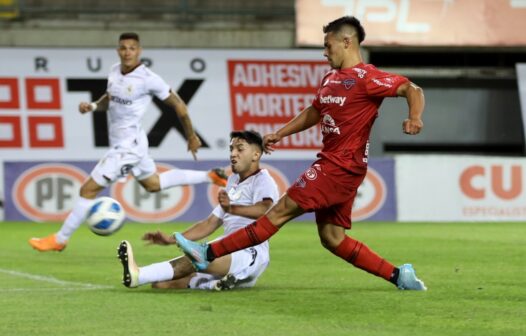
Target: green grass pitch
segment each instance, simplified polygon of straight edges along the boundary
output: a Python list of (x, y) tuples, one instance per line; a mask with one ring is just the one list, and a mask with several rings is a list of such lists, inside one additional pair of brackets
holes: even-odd
[(10, 223), (0, 223), (0, 335), (305, 335), (507, 335), (526, 335), (526, 223), (356, 223), (349, 233), (395, 264), (411, 262), (428, 287), (428, 292), (400, 291), (387, 282), (352, 267), (322, 248), (317, 237), (316, 226), (312, 223), (289, 222), (271, 241), (271, 264), (254, 289), (225, 292), (210, 292), (186, 290), (155, 290), (147, 286), (132, 290), (121, 286), (121, 267), (116, 257), (116, 248), (121, 239), (127, 239), (133, 244), (137, 261), (141, 265), (168, 259), (181, 254), (175, 247), (145, 246), (139, 239), (145, 231), (161, 229), (168, 232), (184, 229), (188, 224), (128, 224), (112, 237), (97, 237), (84, 226), (73, 237), (67, 249), (61, 253), (40, 253), (31, 249), (26, 240), (33, 236), (43, 236), (58, 229), (58, 224)]

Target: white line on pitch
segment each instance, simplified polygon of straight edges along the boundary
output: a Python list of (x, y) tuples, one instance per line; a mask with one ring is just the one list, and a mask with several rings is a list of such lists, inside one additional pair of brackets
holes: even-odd
[[(1, 289), (0, 287), (0, 293), (12, 292), (48, 292), (59, 291), (61, 292), (68, 291), (72, 292), (77, 291), (88, 291), (92, 290), (105, 289), (109, 287), (56, 287), (54, 288), (7, 288)], [(108, 288), (112, 288), (114, 287), (110, 287)]]
[(100, 285), (88, 283), (84, 283), (68, 281), (61, 280), (50, 276), (41, 275), (28, 273), (5, 269), (0, 268), (0, 273), (2, 273), (13, 276), (18, 277), (24, 278), (37, 281), (41, 281), (50, 283), (62, 286), (67, 286), (80, 287), (84, 289), (104, 289), (113, 288), (113, 286)]

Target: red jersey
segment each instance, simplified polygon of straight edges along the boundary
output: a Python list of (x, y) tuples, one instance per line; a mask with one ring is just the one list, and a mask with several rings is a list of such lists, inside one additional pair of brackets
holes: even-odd
[(406, 77), (381, 71), (372, 65), (360, 63), (353, 67), (339, 70), (331, 70), (323, 79), (312, 106), (321, 113), (321, 129), (323, 136), (323, 147), (318, 157), (324, 158), (352, 172), (363, 175), (367, 169), (368, 152), (370, 131), (378, 114), (378, 110), (384, 97), (397, 97), (396, 91), (401, 84), (408, 82)]

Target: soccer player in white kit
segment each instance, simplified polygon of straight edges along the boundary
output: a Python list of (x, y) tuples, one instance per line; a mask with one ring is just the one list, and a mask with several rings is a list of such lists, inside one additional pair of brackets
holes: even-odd
[(119, 38), (119, 44), (117, 51), (121, 62), (112, 66), (108, 79), (107, 91), (97, 102), (80, 102), (79, 111), (83, 113), (98, 111), (108, 111), (110, 149), (91, 172), (90, 177), (80, 189), (80, 197), (58, 232), (43, 238), (31, 238), (28, 244), (40, 251), (62, 251), (66, 246), (68, 240), (82, 223), (94, 199), (105, 187), (119, 179), (125, 179), (130, 172), (147, 191), (155, 192), (175, 186), (202, 183), (214, 183), (221, 186), (226, 185), (226, 176), (220, 168), (209, 171), (183, 170), (176, 169), (157, 174), (154, 160), (148, 155), (148, 141), (146, 133), (141, 125), (141, 119), (155, 96), (174, 109), (183, 126), (188, 142), (188, 149), (196, 160), (196, 151), (202, 145), (200, 139), (194, 132), (186, 104), (170, 87), (163, 79), (140, 62), (141, 48), (138, 35), (134, 33), (122, 33)]
[[(223, 225), (225, 235), (246, 226), (265, 213), (277, 200), (279, 196), (276, 184), (268, 171), (259, 167), (260, 158), (263, 152), (262, 136), (253, 131), (235, 131), (231, 133), (230, 156), (231, 166), (233, 174), (228, 179), (226, 190), (221, 190), (218, 195), (218, 204), (207, 218), (195, 224), (182, 233), (187, 239), (196, 240), (205, 239)], [(131, 244), (127, 241), (122, 241), (118, 249), (118, 256), (123, 266), (123, 284), (131, 288), (150, 283), (157, 288), (183, 288), (219, 290), (254, 286), (258, 278), (269, 265), (269, 245), (267, 241), (255, 246), (219, 258), (210, 263), (206, 269), (196, 272), (192, 263), (186, 255), (170, 260), (138, 268), (134, 258)], [(175, 244), (175, 237), (158, 231), (144, 234), (143, 239), (153, 244), (164, 245)]]

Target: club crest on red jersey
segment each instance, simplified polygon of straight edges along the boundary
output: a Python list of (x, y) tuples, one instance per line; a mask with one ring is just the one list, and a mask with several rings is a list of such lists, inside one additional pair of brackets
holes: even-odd
[(356, 82), (356, 80), (352, 78), (347, 79), (343, 80), (343, 82), (342, 82), (345, 88), (346, 89), (348, 90), (354, 86)]
[(317, 177), (317, 173), (315, 169), (313, 168), (309, 168), (305, 173), (305, 177), (309, 180), (315, 180)]

